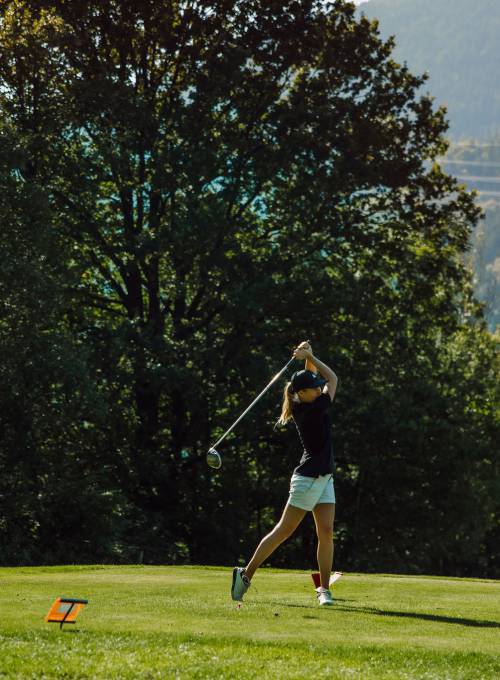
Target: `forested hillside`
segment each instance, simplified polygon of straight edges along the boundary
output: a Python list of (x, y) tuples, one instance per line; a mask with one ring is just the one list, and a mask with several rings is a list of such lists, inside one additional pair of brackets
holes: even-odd
[(500, 61), (500, 3), (496, 0), (482, 0), (478, 3), (466, 0), (369, 0), (358, 7), (358, 13), (378, 20), (380, 34), (385, 39), (392, 35), (395, 39), (394, 57), (401, 63), (406, 62), (413, 72), (422, 73), (427, 72), (429, 77), (423, 88), (435, 98), (437, 104), (446, 106), (449, 123), (450, 150), (442, 161), (445, 170), (456, 177), (469, 188), (478, 191), (477, 201), (484, 210), (484, 219), (479, 222), (472, 236), (473, 250), (468, 259), (474, 271), (474, 283), (476, 295), (485, 305), (485, 314), (492, 331), (500, 322), (500, 154), (500, 79), (498, 65)]
[(500, 323), (500, 135), (489, 144), (471, 143), (453, 145), (442, 162), (444, 169), (452, 174), (469, 187), (478, 191), (478, 199), (484, 211), (484, 218), (479, 221), (472, 237), (472, 250), (469, 256), (469, 262), (475, 274), (474, 282), (476, 293), (485, 306), (485, 313), (491, 329), (495, 329)]
[(416, 73), (429, 72), (429, 79), (425, 86), (436, 98), (438, 102), (447, 105), (450, 124), (450, 135), (454, 138), (470, 137), (487, 140), (498, 131), (500, 124), (500, 72), (498, 66), (500, 62), (500, 17), (498, 0), (482, 0), (475, 2), (468, 0), (370, 0), (359, 7), (358, 12), (379, 19), (382, 38), (396, 35), (396, 47), (393, 55), (399, 62), (407, 61), (409, 68)]

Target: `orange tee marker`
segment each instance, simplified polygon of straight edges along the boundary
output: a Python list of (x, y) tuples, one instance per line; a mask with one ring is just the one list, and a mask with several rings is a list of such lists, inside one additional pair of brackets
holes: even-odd
[(56, 599), (45, 618), (45, 622), (52, 622), (59, 623), (61, 629), (64, 623), (74, 624), (78, 614), (83, 607), (88, 604), (88, 600), (62, 597)]

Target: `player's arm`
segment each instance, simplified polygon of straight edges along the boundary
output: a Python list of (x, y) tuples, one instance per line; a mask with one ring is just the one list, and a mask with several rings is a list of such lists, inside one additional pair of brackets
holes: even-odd
[[(314, 364), (312, 363), (308, 357), (306, 357), (305, 360), (305, 364), (304, 368), (305, 370), (309, 370), (313, 372), (316, 372), (316, 368)], [(312, 347), (310, 343), (310, 341), (303, 341), (298, 345), (298, 349), (302, 349), (309, 350), (312, 354)]]
[(326, 384), (323, 389), (323, 393), (329, 395), (331, 400), (333, 400), (335, 395), (338, 379), (333, 370), (313, 355), (311, 346), (308, 340), (300, 343), (294, 353), (297, 359), (305, 359), (305, 369), (310, 370), (314, 372), (318, 371), (322, 377), (326, 380)]
[[(317, 370), (315, 366), (308, 357), (306, 357), (305, 362), (305, 369), (314, 372)], [(308, 348), (310, 349), (312, 355), (312, 347)]]
[(338, 377), (331, 368), (322, 362), (312, 354), (312, 351), (308, 350), (305, 356), (306, 360), (306, 366), (308, 364), (314, 366), (314, 368), (308, 370), (317, 370), (326, 381), (326, 384), (323, 389), (323, 393), (327, 393), (333, 402), (338, 382)]

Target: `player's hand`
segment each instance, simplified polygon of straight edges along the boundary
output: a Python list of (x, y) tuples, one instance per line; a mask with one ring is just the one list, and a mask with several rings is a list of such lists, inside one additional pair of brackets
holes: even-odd
[(311, 358), (312, 354), (311, 349), (309, 349), (310, 346), (307, 342), (308, 346), (304, 346), (300, 345), (294, 350), (293, 355), (295, 359), (300, 360), (304, 360), (310, 358)]
[(302, 349), (302, 348), (310, 350), (312, 353), (312, 348), (310, 342), (311, 341), (302, 341), (297, 347), (297, 349)]

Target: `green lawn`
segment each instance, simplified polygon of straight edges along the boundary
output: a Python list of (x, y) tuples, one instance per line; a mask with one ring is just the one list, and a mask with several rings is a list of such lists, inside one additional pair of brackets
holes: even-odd
[[(306, 678), (447, 679), (480, 680), (500, 678), (500, 582), (472, 579), (346, 574), (334, 587), (335, 607), (318, 608), (309, 572), (260, 569), (240, 610), (229, 596), (231, 569), (206, 567), (95, 566), (91, 567), (0, 568), (0, 678), (235, 678)], [(57, 624), (46, 624), (43, 619), (53, 600), (60, 595), (89, 598), (89, 605), (80, 613), (77, 625), (60, 630)]]

